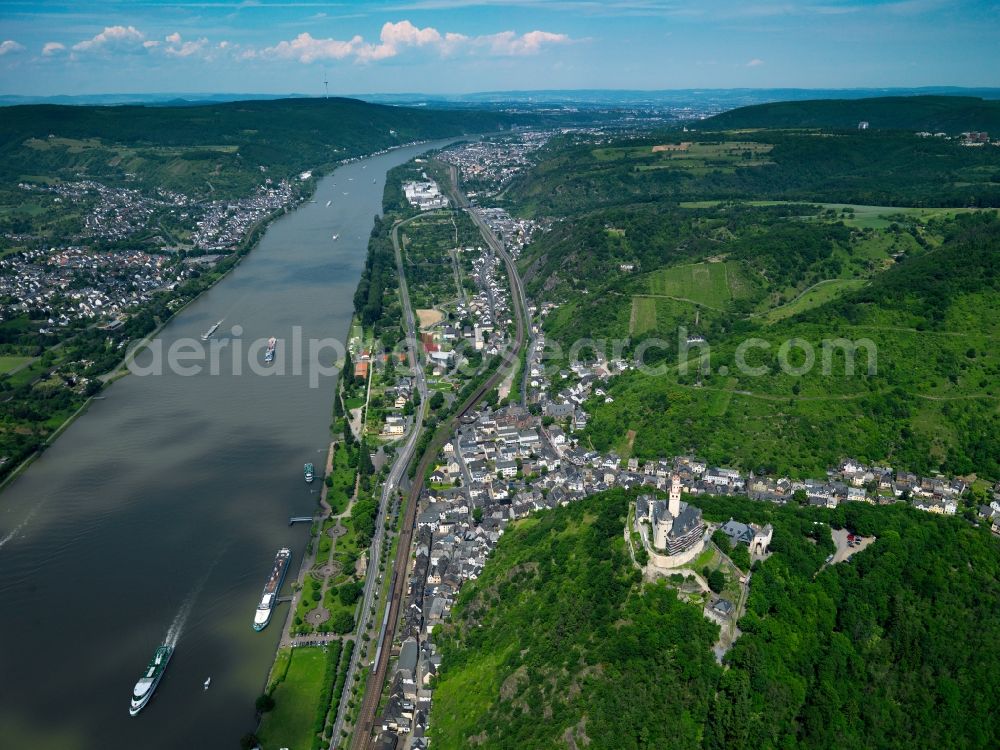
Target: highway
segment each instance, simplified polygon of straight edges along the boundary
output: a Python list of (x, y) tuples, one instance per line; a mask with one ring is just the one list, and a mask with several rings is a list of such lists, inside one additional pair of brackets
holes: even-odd
[[(351, 743), (352, 750), (362, 750), (370, 746), (380, 697), (388, 675), (391, 651), (403, 597), (406, 592), (408, 580), (407, 576), (419, 497), (427, 470), (441, 448), (457, 429), (460, 419), (475, 407), (485, 394), (502, 382), (512, 367), (516, 366), (526, 338), (527, 320), (524, 292), (516, 267), (500, 241), (478, 216), (470, 210), (467, 199), (457, 189), (457, 170), (452, 166), (452, 184), (449, 189), (456, 206), (465, 209), (479, 228), (484, 239), (504, 261), (513, 294), (516, 328), (514, 345), (504, 353), (502, 361), (492, 375), (456, 409), (454, 414), (440, 424), (421, 458), (408, 496), (393, 569), (396, 573), (389, 596), (387, 624), (377, 662), (367, 685)], [(392, 238), (396, 255), (401, 291), (406, 289), (396, 224), (393, 230)], [(413, 321), (408, 296), (403, 296), (404, 310), (407, 316), (407, 331), (412, 332)], [(398, 460), (396, 466), (407, 464)], [(334, 739), (338, 735), (335, 726)]]

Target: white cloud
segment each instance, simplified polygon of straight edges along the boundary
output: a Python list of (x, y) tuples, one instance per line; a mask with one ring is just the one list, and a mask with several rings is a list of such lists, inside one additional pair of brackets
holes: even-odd
[(143, 45), (145, 35), (133, 26), (124, 26), (118, 25), (107, 27), (100, 33), (88, 40), (81, 41), (73, 46), (73, 50), (79, 52), (90, 52), (105, 49), (126, 50), (149, 45)]
[(367, 42), (357, 34), (349, 40), (317, 39), (305, 31), (295, 38), (258, 51), (248, 50), (242, 56), (278, 59), (293, 59), (303, 63), (310, 63), (321, 60), (353, 58), (357, 62), (366, 63), (392, 58), (409, 48), (426, 48), (444, 56), (466, 51), (471, 53), (480, 52), (496, 56), (518, 56), (538, 54), (545, 46), (572, 42), (568, 35), (536, 30), (520, 35), (510, 30), (489, 35), (471, 36), (453, 32), (441, 32), (433, 27), (417, 27), (408, 20), (384, 23), (377, 43)]
[(0, 43), (0, 56), (2, 56), (22, 51), (26, 48), (23, 45), (13, 40), (6, 40)]
[(358, 60), (363, 61), (379, 60), (396, 56), (402, 48), (411, 46), (420, 47), (431, 45), (436, 46), (440, 45), (443, 40), (442, 35), (433, 27), (418, 28), (406, 19), (397, 23), (388, 22), (384, 24), (380, 33), (380, 44), (366, 44), (358, 48), (356, 54)]
[(298, 35), (295, 39), (281, 42), (274, 46), (265, 48), (258, 53), (252, 50), (247, 50), (244, 57), (261, 57), (285, 59), (294, 59), (304, 63), (310, 63), (318, 60), (337, 59), (343, 59), (353, 54), (363, 43), (362, 37), (356, 36), (346, 42), (333, 39), (317, 39), (311, 36), (307, 31)]
[(181, 33), (175, 32), (165, 37), (166, 45), (162, 47), (164, 53), (170, 56), (185, 58), (204, 52), (209, 44), (207, 37), (192, 41), (183, 41)]
[[(72, 59), (85, 54), (126, 54), (143, 53), (178, 58), (198, 57), (210, 60), (221, 54), (237, 59), (290, 60), (306, 64), (322, 61), (347, 59), (359, 63), (369, 63), (393, 58), (409, 50), (422, 49), (442, 57), (460, 54), (503, 57), (533, 55), (550, 46), (574, 42), (565, 34), (534, 30), (520, 35), (513, 31), (473, 36), (452, 32), (444, 32), (430, 26), (420, 27), (407, 20), (384, 23), (376, 40), (368, 41), (358, 34), (346, 39), (317, 38), (306, 32), (264, 48), (243, 47), (228, 41), (210, 42), (206, 37), (187, 41), (178, 30), (157, 39), (149, 39), (137, 27), (120, 25), (108, 26), (94, 36), (71, 45)], [(61, 42), (48, 42), (43, 49), (43, 55), (51, 57), (68, 50)], [(0, 44), (0, 55), (24, 49), (18, 43), (10, 41)]]
[(536, 30), (518, 36), (512, 31), (507, 31), (496, 34), (475, 38), (474, 43), (487, 45), (493, 54), (505, 56), (513, 56), (534, 55), (541, 51), (543, 46), (549, 44), (562, 44), (567, 43), (571, 40), (567, 35)]
[(765, 64), (763, 60), (758, 58), (753, 58), (744, 65), (747, 67), (756, 67), (761, 66)]

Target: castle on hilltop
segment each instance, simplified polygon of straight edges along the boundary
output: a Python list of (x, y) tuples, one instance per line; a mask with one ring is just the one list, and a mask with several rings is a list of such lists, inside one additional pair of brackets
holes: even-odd
[(654, 496), (644, 495), (638, 497), (635, 504), (634, 529), (640, 534), (653, 566), (661, 568), (671, 568), (680, 566), (693, 560), (704, 548), (704, 526), (701, 509), (681, 501), (681, 487), (679, 474), (672, 475), (671, 486), (667, 500), (656, 500)]

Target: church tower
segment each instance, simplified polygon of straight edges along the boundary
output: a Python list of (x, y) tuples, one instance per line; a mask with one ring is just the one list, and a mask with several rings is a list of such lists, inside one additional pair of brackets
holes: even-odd
[(681, 487), (679, 474), (675, 473), (672, 475), (671, 488), (669, 493), (668, 510), (671, 516), (676, 519), (680, 513), (680, 507)]

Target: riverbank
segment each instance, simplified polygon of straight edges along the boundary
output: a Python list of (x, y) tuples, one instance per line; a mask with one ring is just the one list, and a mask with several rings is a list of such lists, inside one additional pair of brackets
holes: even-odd
[[(300, 186), (301, 191), (292, 202), (273, 212), (253, 226), (247, 233), (235, 251), (219, 262), (227, 266), (202, 289), (174, 308), (169, 307), (170, 301), (164, 306), (170, 313), (158, 321), (154, 329), (126, 347), (126, 352), (114, 367), (95, 377), (101, 387), (97, 394), (113, 383), (129, 374), (128, 364), (164, 331), (167, 325), (177, 318), (179, 314), (229, 276), (256, 249), (274, 221), (292, 213), (312, 201), (320, 184), (325, 176), (338, 168), (360, 161), (414, 146), (420, 146), (434, 141), (423, 140), (411, 143), (397, 145), (368, 154), (364, 154), (321, 165), (311, 170), (306, 184)], [(0, 494), (50, 447), (56, 438), (63, 434), (88, 407), (94, 394), (85, 398), (78, 408), (55, 427), (42, 443), (26, 454), (13, 466), (4, 471), (0, 468)], [(60, 342), (56, 347), (62, 346), (65, 342)], [(293, 174), (288, 179), (297, 179)], [(132, 315), (141, 314), (141, 309)], [(179, 295), (171, 299), (181, 299)]]
[[(240, 375), (224, 358), (218, 372), (192, 377), (167, 369), (162, 376), (121, 378), (102, 403), (95, 403), (6, 491), (0, 509), (0, 538), (14, 533), (2, 550), (5, 606), (0, 614), (0, 633), (23, 646), (2, 659), (9, 690), (0, 689), (0, 735), (23, 747), (66, 746), (69, 735), (79, 750), (96, 750), (98, 737), (106, 744), (164, 750), (191, 745), (234, 746), (243, 734), (254, 729), (253, 708), (275, 656), (286, 604), (265, 632), (255, 633), (248, 625), (277, 547), (290, 547), (299, 562), (311, 534), (300, 525), (289, 527), (288, 517), (314, 514), (321, 485), (302, 482), (302, 462), (314, 462), (318, 472), (329, 450), (334, 376), (320, 378), (318, 389), (306, 374)], [(239, 322), (247, 337), (275, 336), (288, 341), (297, 325), (307, 340), (343, 336), (351, 324), (354, 291), (363, 270), (372, 217), (380, 212), (385, 172), (417, 155), (424, 146), (350, 165), (323, 179), (311, 203), (269, 226), (266, 237), (211, 294), (159, 333), (164, 349), (198, 334), (220, 317)], [(151, 650), (173, 626), (179, 657), (140, 723), (128, 718), (121, 702)], [(68, 634), (59, 621), (37, 615), (38, 595), (56, 590), (67, 607), (87, 613), (92, 593), (87, 586), (66, 585), (68, 571), (100, 570), (106, 587), (131, 593), (115, 599), (101, 617), (80, 617)], [(21, 716), (40, 716), (66, 689), (79, 697), (76, 710), (25, 726)], [(376, 521), (367, 520), (362, 538), (340, 550), (360, 559)], [(49, 681), (30, 680), (40, 669), (54, 678)], [(210, 691), (200, 688), (207, 675), (213, 676)], [(338, 598), (331, 617), (347, 606)], [(356, 616), (369, 610), (357, 599)], [(13, 689), (17, 683), (33, 685), (30, 691)], [(291, 347), (279, 347), (279, 355), (292, 355)], [(377, 562), (367, 566), (377, 579)]]
[[(86, 410), (93, 399), (109, 385), (129, 374), (128, 363), (162, 332), (164, 328), (189, 306), (215, 287), (231, 273), (259, 244), (271, 223), (293, 211), (311, 199), (319, 183), (318, 179), (311, 179), (305, 190), (291, 203), (273, 212), (253, 226), (239, 246), (229, 258), (234, 258), (221, 274), (193, 296), (174, 308), (170, 307), (172, 299), (164, 305), (170, 311), (168, 316), (158, 322), (155, 329), (128, 347), (121, 360), (111, 369), (95, 377), (100, 383), (100, 390), (86, 398), (76, 410), (54, 428), (43, 443), (6, 474), (0, 482), (0, 494), (53, 444)], [(67, 342), (63, 341), (54, 346), (61, 347)], [(137, 315), (142, 313), (141, 309), (132, 314)]]
[(95, 398), (103, 398), (99, 396), (90, 396), (81, 404), (79, 408), (63, 421), (44, 442), (41, 447), (26, 458), (7, 474), (0, 483), (0, 493), (35, 461), (39, 458), (48, 447), (77, 419), (85, 412)]

